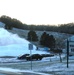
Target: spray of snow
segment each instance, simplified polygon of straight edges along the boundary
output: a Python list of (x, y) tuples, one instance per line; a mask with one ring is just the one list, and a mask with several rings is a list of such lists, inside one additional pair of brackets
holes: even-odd
[[(28, 48), (28, 45), (30, 42), (22, 38), (21, 38), (16, 34), (9, 33), (8, 31), (3, 28), (0, 28), (0, 56), (17, 56), (28, 53), (29, 55), (30, 51)], [(40, 51), (36, 51), (36, 47), (34, 44), (33, 47), (32, 53), (35, 54), (36, 53), (41, 54), (45, 54), (45, 52)]]
[(14, 44), (25, 44), (25, 42), (30, 43), (28, 41), (21, 38), (16, 34), (9, 33), (8, 31), (2, 28), (0, 28), (0, 46), (2, 46)]

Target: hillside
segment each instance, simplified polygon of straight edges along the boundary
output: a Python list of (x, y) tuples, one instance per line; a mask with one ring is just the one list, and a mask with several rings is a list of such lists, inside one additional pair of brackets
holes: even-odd
[[(50, 34), (48, 35), (53, 35), (54, 36), (56, 41), (56, 45), (60, 45), (58, 46), (63, 47), (62, 45), (65, 39), (66, 39), (71, 36), (73, 35), (69, 34), (68, 34), (56, 32), (46, 31), (46, 33)], [(27, 35), (29, 31), (30, 30), (25, 30), (13, 28), (13, 30), (7, 30), (12, 33), (17, 34), (22, 38), (23, 38), (27, 39)], [(39, 41), (41, 39), (40, 38), (44, 31), (35, 31), (38, 37)], [(39, 42), (40, 41), (36, 42), (31, 42), (34, 44), (41, 47), (39, 44)]]
[[(68, 34), (56, 32), (46, 31), (46, 33), (50, 34), (48, 35), (53, 35), (55, 37), (56, 41), (56, 45), (62, 47), (63, 41), (69, 37), (73, 35), (69, 34)], [(14, 34), (18, 34), (21, 38), (27, 39), (27, 35), (29, 31), (30, 30), (25, 30), (14, 28), (11, 30), (7, 30), (10, 32)], [(42, 34), (44, 31), (35, 31), (38, 37), (39, 41), (40, 40), (40, 38)], [(40, 41), (36, 42), (31, 42), (34, 44), (38, 46), (40, 46), (39, 43), (39, 42)], [(0, 27), (3, 28), (4, 28), (4, 24), (0, 22)]]

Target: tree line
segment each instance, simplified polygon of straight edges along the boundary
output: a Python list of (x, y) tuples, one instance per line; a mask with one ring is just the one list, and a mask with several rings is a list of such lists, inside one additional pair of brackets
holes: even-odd
[(7, 29), (11, 29), (16, 28), (27, 30), (32, 30), (45, 31), (51, 31), (65, 33), (74, 34), (74, 23), (63, 24), (57, 25), (59, 26), (53, 25), (28, 25), (21, 22), (21, 21), (14, 18), (8, 17), (10, 16), (3, 15), (0, 17), (0, 21), (4, 23), (5, 23), (5, 27), (3, 28)]

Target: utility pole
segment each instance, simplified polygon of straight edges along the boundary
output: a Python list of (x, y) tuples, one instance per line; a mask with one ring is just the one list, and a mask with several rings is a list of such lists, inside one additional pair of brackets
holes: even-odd
[(67, 68), (70, 66), (68, 65), (69, 63), (69, 40), (67, 38)]
[[(30, 54), (31, 64), (31, 71), (32, 69), (32, 55), (33, 45), (31, 44)], [(32, 41), (32, 34), (31, 36), (31, 43)]]
[[(32, 69), (32, 56), (33, 44), (29, 43), (29, 46), (30, 54), (31, 66), (31, 71)], [(32, 35), (31, 37), (31, 41), (29, 42), (32, 42)]]

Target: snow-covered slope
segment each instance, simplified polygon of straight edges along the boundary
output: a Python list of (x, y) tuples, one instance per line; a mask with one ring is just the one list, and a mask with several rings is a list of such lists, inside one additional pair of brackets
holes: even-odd
[[(27, 53), (29, 54), (30, 52), (29, 48), (28, 50), (28, 45), (30, 42), (25, 39), (21, 38), (16, 34), (9, 33), (8, 31), (3, 28), (0, 28), (0, 56), (17, 56)], [(36, 48), (34, 44), (33, 47), (32, 53), (35, 54), (33, 53), (38, 53), (43, 54), (41, 53), (45, 54), (45, 52), (36, 51)]]

